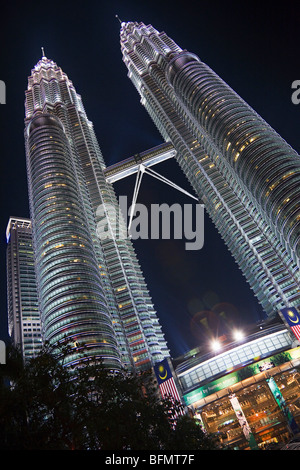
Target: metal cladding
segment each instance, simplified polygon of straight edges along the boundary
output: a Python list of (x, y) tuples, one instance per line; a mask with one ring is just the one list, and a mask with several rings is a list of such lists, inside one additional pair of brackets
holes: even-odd
[[(92, 124), (87, 117), (80, 97), (76, 92), (72, 83), (57, 65), (43, 55), (29, 77), (25, 103), (25, 136), (30, 203), (38, 289), (44, 339), (54, 346), (61, 342), (67, 342), (72, 348), (67, 360), (68, 365), (75, 367), (88, 359), (101, 359), (106, 367), (112, 369), (142, 370), (148, 368), (170, 354), (167, 347), (137, 259), (129, 239), (116, 237), (111, 228), (113, 221), (108, 209), (106, 215), (108, 238), (102, 239), (98, 236), (97, 225), (99, 220), (98, 207), (112, 207), (118, 213), (118, 203), (111, 184), (107, 182), (104, 174), (105, 164), (95, 136)], [(122, 228), (126, 232), (124, 221)]]
[(44, 114), (35, 118), (30, 122), (28, 130), (28, 145), (30, 149), (28, 164), (28, 172), (30, 183), (32, 217), (34, 221), (35, 259), (40, 298), (40, 307), (43, 317), (44, 339), (54, 344), (64, 340), (69, 341), (74, 347), (74, 357), (79, 344), (83, 343), (87, 351), (86, 358), (96, 354), (113, 367), (120, 365), (116, 341), (106, 303), (99, 271), (85, 215), (82, 209), (83, 204), (78, 191), (75, 172), (72, 161), (72, 154), (61, 124), (55, 116)]
[(181, 48), (163, 32), (158, 32), (153, 26), (135, 22), (122, 22), (120, 36), (123, 60), (128, 70), (128, 75), (140, 95), (142, 104), (148, 112), (165, 141), (172, 143), (176, 152), (175, 157), (199, 197), (204, 203), (208, 213), (266, 313), (271, 316), (284, 307), (297, 306), (300, 302), (299, 270), (300, 248), (300, 157), (270, 126), (215, 73), (195, 55)]
[[(300, 159), (298, 154), (253, 110), (205, 64), (198, 61), (178, 62), (174, 58), (171, 65), (176, 64), (176, 70), (173, 66), (169, 71), (172, 75), (172, 84), (177, 96), (181, 97), (183, 103), (203, 129), (207, 132), (240, 181), (257, 207), (263, 214), (267, 223), (273, 225), (278, 238), (282, 235), (286, 248), (295, 259), (299, 258), (300, 252), (300, 208), (299, 204), (300, 190), (299, 184), (300, 174)], [(200, 105), (200, 101), (205, 101), (205, 107)]]
[(175, 55), (171, 60), (168, 65), (168, 68), (166, 74), (169, 82), (173, 87), (173, 84), (174, 80), (178, 73), (182, 71), (182, 70), (186, 65), (196, 61), (200, 63), (200, 59), (194, 54), (192, 54), (186, 51), (183, 51)]

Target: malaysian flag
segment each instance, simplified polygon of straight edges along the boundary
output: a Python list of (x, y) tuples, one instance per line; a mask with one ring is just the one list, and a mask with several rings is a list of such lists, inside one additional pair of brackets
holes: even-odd
[(175, 401), (179, 402), (181, 405), (181, 399), (173, 376), (170, 367), (168, 363), (168, 359), (164, 359), (163, 361), (155, 365), (154, 368), (159, 387), (162, 397), (171, 397)]
[(281, 313), (298, 340), (300, 340), (300, 316), (298, 310), (295, 308), (286, 308), (281, 310)]

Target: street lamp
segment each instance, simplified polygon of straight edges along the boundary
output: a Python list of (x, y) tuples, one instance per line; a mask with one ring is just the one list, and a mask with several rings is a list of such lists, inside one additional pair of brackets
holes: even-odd
[(221, 348), (221, 343), (217, 340), (216, 339), (211, 342), (211, 347), (214, 352), (216, 352), (220, 350)]
[(235, 330), (233, 333), (233, 336), (236, 341), (239, 341), (243, 339), (244, 338), (244, 334), (243, 332), (239, 330)]

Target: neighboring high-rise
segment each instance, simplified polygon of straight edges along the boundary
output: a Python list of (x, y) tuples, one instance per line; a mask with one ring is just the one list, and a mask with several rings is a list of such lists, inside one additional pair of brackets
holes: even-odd
[(34, 263), (34, 256), (32, 244), (32, 229), (31, 220), (11, 217), (8, 222), (6, 234), (7, 244), (7, 292), (8, 314), (8, 324), (9, 334), (14, 345), (19, 347), (25, 360), (29, 359), (39, 352), (42, 345), (41, 326), (36, 283)]
[(165, 141), (172, 143), (176, 151), (176, 159), (199, 197), (203, 200), (208, 213), (266, 313), (271, 316), (284, 307), (300, 305), (299, 273), (300, 261), (300, 157), (276, 132), (215, 73), (194, 54), (182, 49), (163, 32), (158, 32), (153, 26), (135, 22), (122, 22), (120, 35), (123, 60), (128, 70), (128, 75), (139, 93), (142, 103), (150, 115)]
[[(59, 67), (44, 55), (33, 69), (28, 81), (25, 104), (25, 136), (30, 207), (32, 221), (37, 283), (44, 339), (55, 345), (66, 339), (73, 348), (66, 361), (72, 367), (89, 358), (101, 359), (106, 367), (116, 370), (124, 367), (130, 370), (142, 370), (152, 366), (170, 355), (138, 262), (130, 240), (115, 233), (113, 216), (110, 209), (114, 208), (118, 215), (118, 202), (111, 184), (107, 182), (103, 173), (105, 164), (91, 123), (88, 119), (81, 100), (72, 83)], [(106, 216), (107, 228), (106, 237), (100, 237), (97, 228), (104, 215)], [(121, 231), (127, 232), (123, 220), (118, 220)]]

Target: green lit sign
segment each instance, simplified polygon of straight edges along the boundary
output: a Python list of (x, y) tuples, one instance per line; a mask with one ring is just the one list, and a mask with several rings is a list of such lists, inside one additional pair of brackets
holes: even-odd
[(216, 380), (185, 395), (183, 396), (187, 406), (188, 405), (192, 404), (192, 403), (212, 394), (223, 389), (231, 386), (239, 381), (236, 373), (233, 373), (226, 376)]
[(247, 366), (213, 381), (188, 393), (183, 396), (185, 402), (187, 406), (192, 404), (197, 401), (221, 390), (229, 387), (239, 382), (255, 375), (259, 373), (290, 361), (293, 359), (300, 357), (300, 348), (296, 348), (275, 355), (254, 363)]

